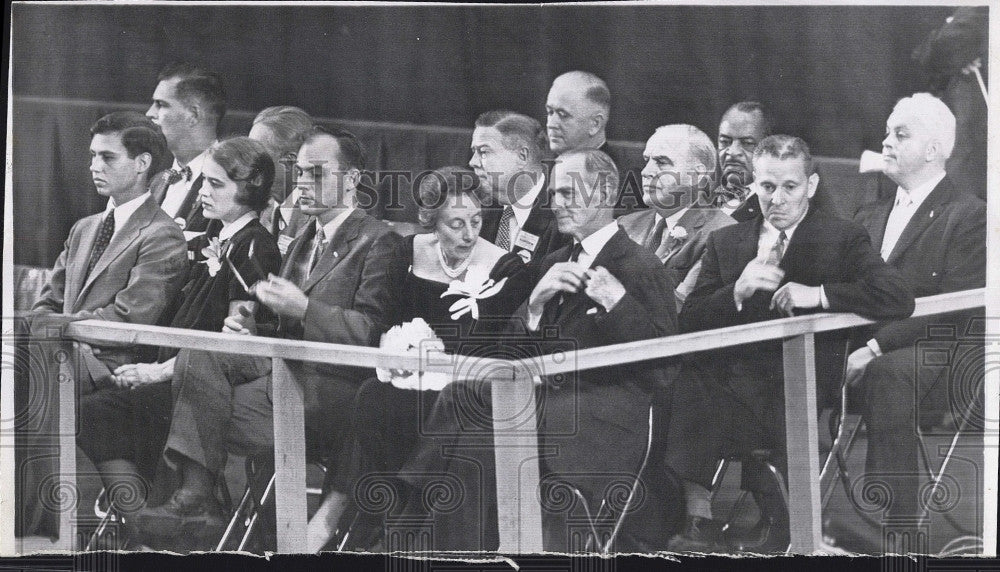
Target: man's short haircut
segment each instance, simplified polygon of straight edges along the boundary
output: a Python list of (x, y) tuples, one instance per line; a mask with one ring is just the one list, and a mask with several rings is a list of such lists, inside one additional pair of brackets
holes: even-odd
[(227, 102), (226, 93), (220, 77), (216, 72), (185, 62), (171, 63), (162, 69), (158, 77), (158, 82), (176, 78), (180, 79), (176, 86), (176, 91), (179, 99), (187, 104), (193, 99), (199, 100), (218, 124), (225, 115)]
[(810, 176), (815, 172), (813, 160), (810, 150), (805, 141), (800, 138), (788, 135), (779, 134), (769, 136), (762, 140), (756, 147), (753, 154), (755, 166), (758, 158), (766, 155), (782, 160), (794, 158), (801, 158), (804, 163), (806, 175)]
[(603, 183), (608, 193), (609, 201), (617, 201), (619, 186), (619, 173), (617, 167), (611, 157), (604, 152), (597, 149), (581, 148), (564, 152), (557, 158), (557, 162), (578, 155), (584, 157), (584, 166), (588, 175), (596, 175), (598, 184)]
[(119, 133), (121, 137), (122, 143), (131, 159), (142, 153), (149, 153), (151, 157), (150, 167), (146, 174), (146, 180), (151, 181), (156, 175), (172, 166), (173, 162), (173, 156), (167, 146), (166, 140), (159, 127), (148, 118), (138, 111), (117, 111), (104, 116), (97, 120), (90, 129), (91, 136), (100, 134)]
[(319, 125), (314, 125), (305, 136), (303, 144), (309, 143), (322, 136), (327, 136), (335, 138), (339, 145), (340, 153), (339, 162), (345, 171), (353, 168), (363, 172), (365, 167), (365, 158), (363, 148), (356, 136), (349, 131), (334, 127), (326, 127)]
[(548, 141), (546, 131), (539, 121), (531, 117), (508, 110), (496, 110), (483, 113), (476, 119), (475, 127), (494, 128), (502, 135), (504, 147), (509, 150), (515, 150), (523, 146), (528, 148), (529, 153), (528, 161), (536, 165), (541, 162), (548, 150)]
[(724, 116), (732, 111), (739, 111), (745, 113), (759, 113), (762, 119), (762, 127), (764, 138), (773, 134), (774, 126), (774, 122), (773, 117), (770, 112), (761, 102), (752, 100), (739, 102), (729, 107), (724, 114)]
[(208, 157), (221, 166), (231, 180), (244, 183), (234, 198), (235, 202), (249, 207), (258, 213), (264, 209), (267, 205), (275, 175), (275, 166), (266, 147), (260, 142), (241, 135), (215, 143), (208, 149)]
[(253, 126), (262, 125), (268, 128), (268, 134), (264, 143), (273, 154), (274, 160), (279, 160), (290, 153), (297, 152), (306, 136), (313, 126), (313, 120), (305, 111), (300, 108), (292, 106), (273, 106), (261, 110), (253, 121)]
[(564, 78), (571, 78), (576, 82), (580, 83), (587, 86), (584, 94), (586, 98), (603, 109), (606, 115), (610, 113), (611, 107), (611, 93), (605, 81), (591, 72), (576, 70), (561, 74), (557, 79)]
[(929, 93), (921, 92), (899, 100), (893, 108), (893, 113), (902, 108), (906, 108), (912, 110), (922, 124), (929, 130), (931, 137), (939, 141), (942, 146), (943, 159), (948, 159), (953, 151), (955, 142), (956, 122), (954, 114), (942, 100)]

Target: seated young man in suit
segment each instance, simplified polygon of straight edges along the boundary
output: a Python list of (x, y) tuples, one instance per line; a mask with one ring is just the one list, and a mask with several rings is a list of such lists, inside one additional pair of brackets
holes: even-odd
[[(758, 143), (753, 158), (755, 185), (763, 216), (715, 231), (709, 236), (698, 281), (679, 317), (681, 331), (707, 330), (818, 311), (853, 312), (874, 319), (907, 317), (914, 309), (913, 297), (903, 277), (880, 258), (863, 228), (811, 207), (810, 200), (819, 182), (807, 144), (799, 138), (775, 134)], [(671, 551), (723, 551), (719, 523), (712, 520), (708, 491), (718, 459), (737, 453), (747, 458), (756, 449), (773, 449), (775, 464), (784, 469), (785, 427), (782, 344), (779, 340), (701, 354), (685, 359), (674, 390), (667, 448), (667, 462), (685, 482), (688, 517), (684, 531), (671, 541)], [(763, 513), (759, 538), (743, 539), (732, 548), (759, 552), (784, 551), (788, 543), (788, 518), (777, 491), (765, 485), (762, 471), (744, 471), (743, 488), (754, 492)], [(815, 335), (819, 394), (835, 386), (842, 367), (846, 332), (838, 331)]]
[(654, 252), (673, 274), (677, 286), (675, 293), (678, 311), (693, 288), (700, 271), (700, 262), (708, 236), (712, 231), (737, 222), (719, 208), (709, 203), (705, 194), (716, 170), (716, 150), (709, 137), (694, 126), (678, 124), (659, 127), (647, 142), (644, 154), (646, 164), (642, 172), (643, 182), (643, 200), (650, 208), (619, 217), (618, 224), (636, 242)]
[[(251, 316), (229, 316), (223, 331), (238, 335), (262, 334), (312, 341), (370, 346), (379, 339), (381, 309), (389, 306), (384, 289), (374, 288), (386, 271), (388, 253), (372, 248), (377, 239), (390, 232), (386, 224), (367, 215), (355, 206), (356, 187), (364, 161), (362, 148), (352, 133), (314, 126), (296, 155), (296, 184), (299, 194), (298, 207), (312, 218), (305, 230), (289, 247), (278, 275), (251, 286), (258, 300), (278, 316), (277, 332), (260, 331)], [(175, 400), (173, 417), (163, 456), (164, 466), (157, 476), (156, 490), (147, 507), (136, 513), (132, 534), (136, 541), (155, 548), (198, 550), (212, 545), (224, 528), (224, 517), (213, 487), (231, 452), (244, 455), (264, 453), (273, 446), (271, 359), (191, 350), (182, 350), (177, 357), (173, 381)], [(305, 362), (287, 362), (305, 392), (306, 441), (310, 455), (324, 457), (339, 450), (350, 419), (350, 407), (365, 370)], [(395, 241), (380, 241), (393, 249)]]
[[(983, 386), (983, 341), (975, 342), (976, 321), (982, 319), (982, 308), (897, 321), (879, 328), (865, 345), (850, 354), (848, 380), (860, 386), (863, 397), (863, 418), (868, 430), (867, 477), (888, 485), (892, 493), (887, 516), (913, 519), (926, 516), (928, 507), (921, 505), (918, 420), (954, 408), (948, 424), (962, 425), (961, 414), (971, 420), (982, 414)], [(974, 195), (982, 190), (958, 188), (944, 170), (955, 143), (955, 117), (946, 105), (928, 93), (919, 93), (899, 101), (888, 119), (882, 153), (886, 175), (898, 185), (895, 193), (861, 209), (854, 219), (868, 230), (874, 246), (890, 266), (898, 270), (917, 297), (981, 288), (986, 284), (986, 205)], [(948, 368), (924, 362), (917, 352), (917, 343), (930, 337), (930, 326), (953, 333), (955, 340), (949, 343), (935, 342), (937, 350), (950, 352), (954, 364), (968, 364), (965, 375), (947, 376)]]
[(540, 262), (547, 254), (564, 246), (569, 241), (565, 235), (560, 234), (549, 204), (546, 169), (543, 163), (546, 147), (545, 132), (538, 120), (508, 111), (491, 111), (478, 116), (472, 138), (472, 156), (469, 163), (479, 180), (481, 189), (493, 197), (493, 204), (483, 208), (483, 224), (479, 235), (507, 251), (516, 252), (527, 262)]
[[(90, 172), (99, 194), (110, 198), (106, 211), (81, 219), (71, 229), (64, 248), (24, 327), (30, 328), (29, 334), (35, 341), (50, 338), (46, 331), (70, 319), (91, 319), (138, 324), (156, 324), (185, 281), (188, 267), (183, 234), (150, 196), (149, 181), (169, 166), (171, 159), (164, 136), (154, 124), (137, 112), (116, 112), (100, 118), (92, 127)], [(111, 386), (111, 372), (119, 366), (143, 359), (140, 347), (133, 345), (94, 348), (82, 343), (80, 353), (73, 354), (77, 386), (81, 396)], [(25, 439), (25, 446), (49, 446), (42, 437), (56, 435), (56, 418), (44, 411), (52, 399), (28, 399), (31, 392), (55, 396), (55, 379), (46, 377), (56, 366), (47, 368), (32, 368), (18, 379), (16, 399), (25, 419), (39, 419), (43, 425), (17, 434)], [(39, 534), (36, 528), (41, 522), (52, 523), (39, 505), (22, 507), (24, 534)], [(30, 345), (34, 363), (48, 363), (52, 355), (34, 354), (46, 346)], [(22, 490), (28, 500), (37, 500), (37, 491)], [(40, 466), (33, 474), (43, 477)]]

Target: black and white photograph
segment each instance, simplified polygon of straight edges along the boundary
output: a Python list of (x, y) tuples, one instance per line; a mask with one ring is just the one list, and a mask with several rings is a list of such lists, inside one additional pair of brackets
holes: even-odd
[(331, 2), (13, 2), (6, 27), (7, 105), (0, 436), (0, 555), (74, 554), (74, 569), (125, 570), (130, 555), (216, 553), (393, 555), (405, 566), (471, 559), (482, 563), (540, 554), (581, 556), (571, 566), (612, 571), (619, 555), (648, 555), (682, 561), (710, 555), (738, 557), (927, 555), (995, 565), (1000, 413), (1000, 197), (989, 55), (1000, 52), (995, 0), (955, 3), (731, 3), (597, 2), (532, 4)]

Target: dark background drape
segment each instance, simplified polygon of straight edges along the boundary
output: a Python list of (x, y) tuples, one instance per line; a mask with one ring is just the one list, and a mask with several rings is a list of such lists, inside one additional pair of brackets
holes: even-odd
[[(299, 105), (318, 117), (342, 119), (364, 132), (380, 169), (418, 169), (467, 160), (467, 129), (481, 111), (508, 107), (543, 119), (545, 95), (554, 76), (571, 69), (589, 69), (607, 80), (614, 98), (609, 133), (613, 140), (644, 141), (658, 124), (692, 123), (714, 136), (720, 114), (729, 104), (742, 99), (762, 99), (775, 111), (778, 130), (803, 136), (820, 155), (856, 158), (863, 149), (879, 149), (886, 117), (895, 99), (922, 88), (926, 80), (909, 59), (912, 49), (953, 10), (948, 7), (873, 7), (505, 6), (168, 6), (13, 5), (12, 20), (13, 153), (17, 264), (52, 265), (73, 220), (102, 208), (86, 174), (88, 127), (102, 112), (129, 103), (144, 109), (154, 88), (157, 69), (178, 58), (201, 62), (223, 73), (233, 114), (224, 125), (225, 132), (245, 132), (254, 111), (275, 104)], [(414, 124), (439, 127), (408, 130), (372, 122)], [(379, 130), (402, 134), (385, 137)]]

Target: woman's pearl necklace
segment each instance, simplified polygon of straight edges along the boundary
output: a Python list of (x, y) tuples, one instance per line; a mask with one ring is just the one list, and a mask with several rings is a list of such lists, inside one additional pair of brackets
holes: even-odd
[(456, 267), (450, 267), (446, 261), (441, 245), (441, 241), (438, 239), (437, 248), (437, 252), (440, 264), (445, 274), (451, 278), (456, 279), (464, 273), (469, 265), (473, 257), (473, 253), (478, 242), (474, 246), (468, 257)]

